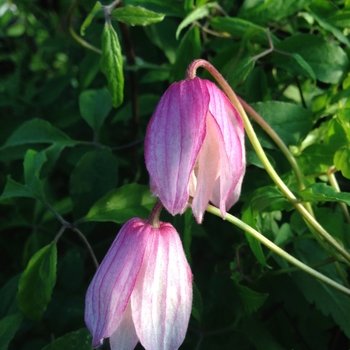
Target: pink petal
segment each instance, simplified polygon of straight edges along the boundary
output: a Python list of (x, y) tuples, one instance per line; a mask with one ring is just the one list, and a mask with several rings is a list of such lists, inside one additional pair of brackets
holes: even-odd
[(144, 231), (150, 226), (145, 225), (145, 220), (135, 218), (130, 220), (123, 226), (102, 262), (89, 287), (86, 296), (85, 319), (88, 328), (93, 336), (93, 346), (97, 347), (102, 344), (104, 338), (109, 337), (117, 328), (121, 322), (141, 267), (146, 246)]
[(160, 229), (149, 232), (148, 244), (141, 270), (131, 297), (132, 315), (139, 340), (146, 350), (174, 350), (179, 348), (185, 338), (192, 306), (192, 275), (184, 253), (180, 239), (175, 229), (169, 223), (162, 223)]
[(147, 168), (150, 174), (153, 192), (158, 195), (163, 204), (170, 213), (174, 215), (183, 212), (187, 206), (190, 175), (195, 165), (197, 157), (205, 136), (205, 117), (208, 111), (209, 97), (205, 83), (199, 77), (190, 80), (182, 81), (171, 85), (162, 97), (151, 119), (147, 129), (145, 141), (145, 158)]
[(211, 197), (215, 181), (219, 173), (220, 155), (218, 144), (218, 133), (221, 133), (219, 128), (215, 120), (209, 112), (206, 118), (206, 135), (198, 157), (197, 183), (195, 192), (193, 196), (192, 209), (194, 215), (198, 223), (202, 223), (203, 215)]
[(124, 313), (123, 318), (117, 329), (110, 337), (110, 344), (111, 350), (133, 350), (136, 346), (138, 342), (138, 339), (134, 325), (131, 312), (131, 305), (130, 300)]
[(213, 193), (210, 199), (214, 205), (219, 207), (223, 216), (225, 216), (225, 212), (238, 200), (240, 193), (242, 181), (245, 170), (245, 156), (244, 133), (244, 129), (242, 120), (238, 113), (226, 96), (217, 86), (209, 81), (205, 81), (210, 95), (210, 100), (209, 109), (216, 121), (221, 133), (219, 133), (220, 165), (220, 176), (215, 183)]

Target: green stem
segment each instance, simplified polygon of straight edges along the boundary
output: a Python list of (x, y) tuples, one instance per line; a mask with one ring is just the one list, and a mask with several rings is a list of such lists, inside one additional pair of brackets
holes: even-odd
[(325, 241), (342, 255), (350, 265), (350, 255), (315, 219), (298, 200), (279, 176), (269, 161), (257, 137), (250, 121), (236, 95), (221, 74), (208, 62), (202, 59), (198, 59), (191, 63), (187, 71), (187, 76), (190, 80), (196, 76), (196, 69), (200, 67), (204, 68), (215, 78), (239, 113), (243, 121), (246, 133), (248, 136), (255, 151), (268, 174), (275, 183), (279, 189), (284, 195), (293, 205), (299, 212), (307, 223), (311, 225)]
[[(335, 169), (334, 167), (330, 167), (327, 172), (327, 176), (330, 184), (337, 192), (341, 192), (338, 183), (334, 174)], [(341, 202), (342, 203), (339, 203), (343, 212), (345, 218), (348, 223), (350, 223), (350, 215), (346, 204)]]
[(84, 243), (86, 246), (93, 261), (96, 268), (97, 270), (99, 266), (99, 264), (91, 246), (84, 234), (78, 229), (76, 227), (72, 227), (71, 230), (77, 233), (80, 238)]
[(57, 235), (55, 237), (53, 241), (54, 241), (56, 245), (58, 241), (66, 229), (67, 227), (64, 225), (63, 224), (59, 231)]
[[(248, 104), (243, 100), (239, 96), (238, 99), (247, 113), (251, 116), (260, 127), (267, 133), (280, 149), (290, 164), (294, 172), (298, 185), (300, 191), (304, 190), (305, 186), (302, 173), (296, 160), (284, 142), (265, 120)], [(326, 246), (324, 241), (320, 237), (312, 226), (308, 222), (307, 225), (315, 238), (322, 247), (332, 256), (334, 256), (334, 252), (330, 251), (329, 247)], [(343, 282), (345, 286), (349, 287), (347, 280), (344, 276), (338, 262), (335, 262), (334, 264), (339, 276)], [(333, 173), (329, 172), (328, 174), (331, 185), (338, 191), (340, 191)], [(307, 202), (303, 204), (303, 205), (314, 218), (315, 216), (311, 204)], [(346, 218), (350, 221), (349, 213), (345, 204), (346, 203), (341, 203), (344, 214)]]
[[(308, 266), (292, 256), (276, 245), (260, 233), (242, 221), (227, 212), (226, 214), (225, 220), (233, 224), (246, 232), (256, 239), (265, 246), (272, 251), (280, 256), (287, 261), (301, 270), (316, 278), (334, 288), (350, 296), (350, 289), (347, 288), (324, 275)], [(206, 211), (211, 213), (217, 216), (222, 218), (222, 216), (219, 209), (211, 205), (207, 205)]]
[[(295, 158), (292, 154), (289, 149), (283, 141), (278, 135), (271, 127), (252, 107), (239, 97), (237, 97), (244, 109), (255, 121), (270, 137), (276, 144), (280, 149), (290, 164), (292, 168), (296, 178), (299, 190), (301, 191), (305, 189), (305, 186), (303, 176), (298, 164)], [(305, 222), (317, 241), (330, 255), (334, 255), (325, 244), (313, 227), (309, 223)], [(311, 204), (308, 201), (302, 204), (310, 214), (313, 217), (315, 217)]]
[(271, 127), (252, 107), (239, 97), (237, 97), (244, 109), (255, 121), (270, 137), (276, 144), (280, 149), (290, 164), (295, 174), (299, 189), (301, 190), (305, 189), (305, 187), (302, 173), (301, 172), (296, 160), (286, 145), (278, 135)]
[(80, 37), (74, 30), (72, 24), (72, 17), (74, 9), (77, 7), (79, 0), (75, 0), (70, 7), (68, 11), (68, 28), (71, 35), (79, 44), (88, 49), (96, 53), (101, 55), (102, 53), (102, 51), (89, 43)]

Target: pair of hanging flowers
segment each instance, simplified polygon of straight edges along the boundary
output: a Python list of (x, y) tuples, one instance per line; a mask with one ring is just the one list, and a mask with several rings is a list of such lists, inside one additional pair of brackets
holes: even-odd
[(227, 97), (216, 85), (209, 81), (194, 77), (171, 85), (160, 100), (147, 128), (145, 143), (145, 159), (150, 178), (150, 186), (153, 194), (159, 197), (161, 203), (154, 208), (148, 221), (136, 217), (130, 220), (123, 226), (99, 267), (87, 291), (85, 317), (86, 324), (93, 336), (93, 347), (99, 347), (105, 338), (109, 338), (112, 350), (133, 350), (139, 341), (147, 350), (167, 350), (178, 349), (185, 338), (192, 307), (192, 274), (186, 259), (178, 233), (172, 225), (158, 221), (162, 204), (172, 215), (181, 214), (190, 206), (198, 223), (202, 222), (206, 206), (210, 202), (219, 208), (223, 217), (230, 208), (239, 198), (245, 167), (244, 129), (240, 115)]

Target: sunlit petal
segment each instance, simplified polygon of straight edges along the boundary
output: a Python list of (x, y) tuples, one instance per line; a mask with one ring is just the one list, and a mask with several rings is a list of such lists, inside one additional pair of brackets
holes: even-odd
[(110, 344), (111, 350), (133, 350), (136, 346), (138, 342), (138, 338), (135, 329), (132, 317), (131, 310), (131, 305), (130, 300), (124, 313), (123, 318), (121, 322), (116, 330), (110, 337)]
[(182, 212), (186, 209), (189, 193), (189, 179), (205, 136), (205, 117), (208, 111), (209, 95), (203, 80), (197, 78), (172, 84), (165, 93), (158, 104), (148, 126), (145, 141), (145, 153), (146, 165), (152, 179), (152, 190), (157, 194), (168, 211), (174, 215)]
[(175, 229), (169, 224), (162, 224), (161, 229), (161, 234), (153, 233), (149, 240), (145, 257), (134, 291), (131, 297), (132, 312), (135, 325), (136, 331), (141, 343), (146, 349), (153, 350), (171, 350), (178, 349), (182, 343), (185, 337), (191, 312), (192, 298), (192, 275), (185, 256), (180, 239)]

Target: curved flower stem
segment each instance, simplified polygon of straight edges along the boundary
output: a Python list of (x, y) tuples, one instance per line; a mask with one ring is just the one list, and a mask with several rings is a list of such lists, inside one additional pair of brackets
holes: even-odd
[(278, 135), (264, 119), (247, 103), (244, 100), (237, 96), (239, 101), (245, 110), (255, 121), (270, 137), (276, 144), (280, 148), (282, 152), (285, 156), (290, 164), (295, 174), (298, 184), (300, 190), (304, 189), (305, 187), (302, 174), (296, 160), (280, 137)]
[(149, 216), (149, 218), (147, 222), (148, 224), (153, 226), (155, 228), (159, 228), (160, 226), (159, 219), (162, 208), (163, 210), (163, 205), (161, 201), (159, 199), (154, 206)]
[(196, 69), (200, 67), (204, 68), (215, 78), (239, 113), (242, 118), (246, 132), (251, 142), (253, 147), (265, 169), (271, 178), (275, 183), (279, 189), (284, 195), (293, 205), (299, 212), (307, 223), (311, 225), (324, 240), (344, 257), (346, 262), (350, 265), (350, 254), (328, 233), (298, 200), (279, 176), (269, 161), (257, 137), (250, 121), (236, 95), (221, 74), (217, 71), (215, 67), (205, 60), (199, 58), (190, 64), (187, 71), (187, 76), (190, 80), (196, 76)]
[[(265, 120), (248, 104), (243, 100), (237, 96), (238, 99), (247, 113), (251, 116), (260, 127), (267, 133), (280, 149), (290, 164), (294, 172), (298, 185), (299, 190), (301, 191), (305, 189), (305, 186), (302, 173), (296, 160), (284, 142)], [(324, 241), (320, 239), (315, 230), (308, 222), (307, 225), (320, 245), (332, 256), (333, 252), (329, 251), (328, 247), (326, 246)], [(335, 260), (334, 265), (340, 278), (345, 286), (350, 287), (346, 277), (344, 275), (338, 262)], [(331, 170), (327, 173), (330, 182), (333, 187), (338, 191), (340, 191), (339, 187), (336, 181), (334, 174)], [(350, 224), (350, 217), (345, 203), (340, 203), (346, 219)], [(307, 202), (303, 204), (303, 205), (314, 218), (315, 216), (311, 204)]]
[[(246, 232), (256, 239), (272, 251), (303, 271), (325, 283), (346, 294), (350, 296), (350, 289), (347, 288), (331, 279), (319, 272), (313, 269), (297, 259), (292, 256), (269, 240), (264, 236), (260, 233), (242, 221), (227, 212), (225, 220), (228, 221)], [(223, 217), (222, 216), (219, 209), (211, 205), (207, 205), (206, 211), (211, 213), (219, 217)]]
[[(335, 167), (330, 167), (327, 172), (327, 176), (330, 184), (337, 192), (341, 192), (338, 183), (334, 174), (335, 172)], [(346, 204), (344, 203), (339, 203), (343, 212), (345, 218), (348, 223), (350, 223), (350, 215)]]
[[(304, 180), (298, 164), (295, 158), (292, 154), (289, 149), (283, 141), (278, 135), (271, 127), (252, 107), (239, 97), (237, 96), (239, 101), (245, 110), (255, 121), (270, 137), (276, 144), (280, 149), (290, 164), (294, 172), (297, 181), (298, 187), (300, 191), (304, 190), (305, 188)], [(311, 215), (314, 216), (313, 210), (311, 204), (308, 202), (304, 203), (304, 207), (308, 210)]]

